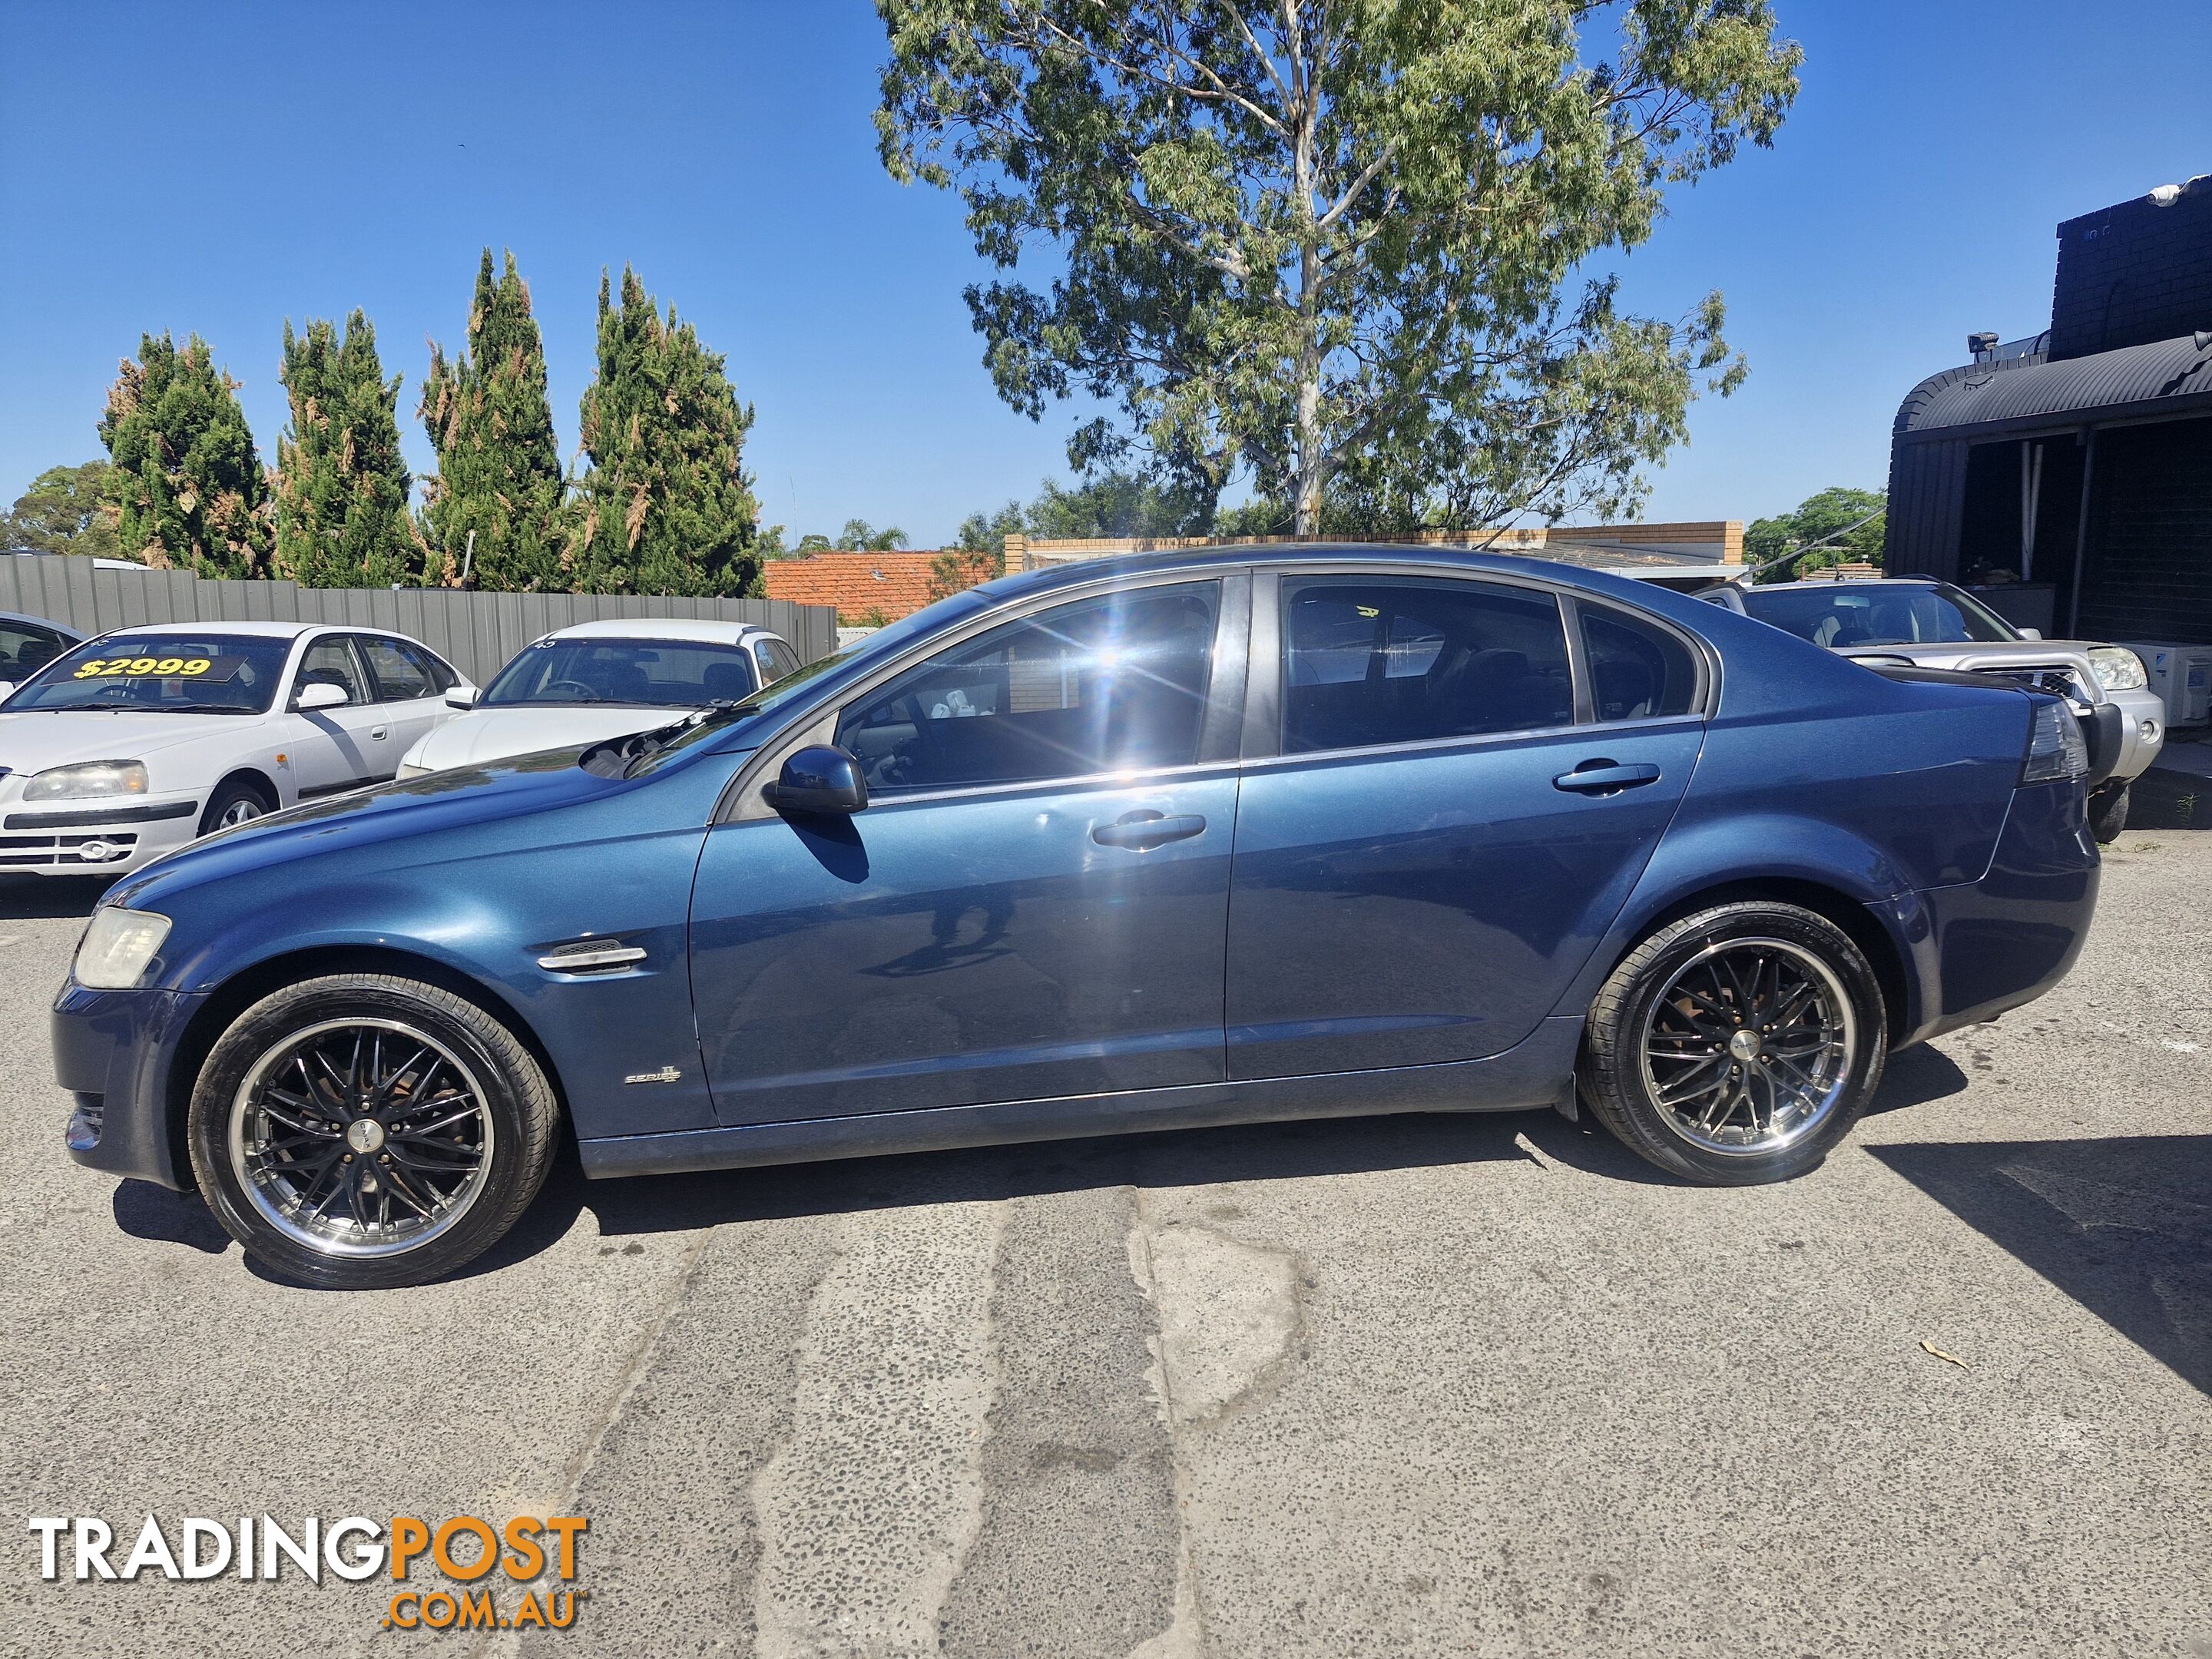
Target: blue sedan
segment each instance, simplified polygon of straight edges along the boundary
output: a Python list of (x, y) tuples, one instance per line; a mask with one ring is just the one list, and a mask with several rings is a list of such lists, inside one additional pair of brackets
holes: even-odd
[(533, 1200), (562, 1136), (595, 1178), (1259, 1120), (1409, 1111), (1586, 1109), (1634, 1151), (1682, 1179), (1729, 1185), (1784, 1179), (1816, 1165), (1867, 1107), (1891, 1051), (2035, 999), (2073, 963), (2094, 905), (2100, 860), (2085, 822), (2083, 738), (2062, 701), (2002, 679), (1865, 666), (1700, 600), (1558, 565), (1431, 550), (1246, 548), (1081, 564), (987, 584), (755, 694), (656, 732), (422, 778), (298, 808), (215, 836), (125, 878), (92, 916), (53, 1017), (71, 1153), (88, 1166), (200, 1192), (222, 1224), (269, 1267), (326, 1286), (398, 1285), (447, 1273), (500, 1238)]

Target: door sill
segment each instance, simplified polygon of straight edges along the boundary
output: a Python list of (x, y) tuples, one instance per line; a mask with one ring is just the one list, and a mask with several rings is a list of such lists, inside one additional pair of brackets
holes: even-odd
[(584, 1174), (592, 1179), (756, 1166), (1246, 1123), (1413, 1112), (1520, 1110), (1553, 1107), (1571, 1075), (1583, 1027), (1581, 1016), (1550, 1017), (1516, 1047), (1485, 1059), (1344, 1073), (1226, 1082), (1035, 1100), (581, 1139), (578, 1148)]

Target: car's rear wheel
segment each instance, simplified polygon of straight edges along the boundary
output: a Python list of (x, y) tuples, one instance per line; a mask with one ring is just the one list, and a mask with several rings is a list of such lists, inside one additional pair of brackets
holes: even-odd
[(2127, 826), (2130, 801), (2130, 784), (2123, 782), (2116, 785), (2106, 785), (2091, 793), (2088, 801), (2089, 821), (2095, 840), (2102, 845), (2115, 842)]
[(258, 818), (274, 810), (274, 804), (262, 787), (249, 779), (235, 778), (223, 781), (210, 798), (202, 814), (198, 833), (204, 836)]
[(1816, 1166), (1859, 1118), (1879, 1085), (1887, 1057), (1885, 1011), (1878, 980), (1863, 953), (1843, 930), (1819, 914), (1794, 905), (1756, 900), (1714, 907), (1662, 927), (1626, 956), (1591, 1006), (1580, 1086), (1597, 1118), (1630, 1149), (1670, 1172), (1707, 1184), (1751, 1184), (1786, 1179)]
[(544, 1070), (506, 1026), (477, 1005), (437, 986), (389, 975), (349, 974), (315, 978), (279, 990), (247, 1008), (216, 1042), (199, 1075), (189, 1109), (188, 1143), (200, 1190), (222, 1224), (262, 1262), (303, 1283), (335, 1288), (379, 1288), (421, 1283), (454, 1271), (505, 1235), (538, 1193), (550, 1164), (557, 1112)]

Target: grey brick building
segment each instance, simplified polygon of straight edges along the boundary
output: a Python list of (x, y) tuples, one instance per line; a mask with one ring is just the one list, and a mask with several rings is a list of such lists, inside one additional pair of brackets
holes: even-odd
[(2039, 335), (2001, 344), (1994, 333), (1969, 337), (1972, 361), (1923, 380), (1904, 400), (1893, 428), (1887, 568), (1965, 580), (1994, 570), (2018, 578), (2030, 611), (2047, 600), (2051, 623), (2074, 636), (2212, 643), (2212, 174), (2060, 224), (2051, 326)]

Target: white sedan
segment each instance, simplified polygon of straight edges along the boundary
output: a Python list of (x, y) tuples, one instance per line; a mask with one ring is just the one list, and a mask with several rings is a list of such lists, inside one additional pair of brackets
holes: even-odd
[(137, 867), (205, 834), (307, 800), (392, 778), (404, 751), (451, 714), (447, 694), (468, 689), (459, 673), (417, 641), (371, 629), (276, 622), (161, 623), (114, 631), (75, 647), (17, 685), (0, 688), (0, 870), (54, 875), (115, 874)]
[(505, 665), (481, 694), (458, 690), (448, 701), (471, 711), (434, 731), (406, 754), (398, 771), (403, 778), (562, 748), (576, 747), (657, 728), (719, 702), (738, 702), (800, 666), (797, 653), (783, 638), (755, 624), (684, 619), (600, 620), (557, 630), (531, 643)]

